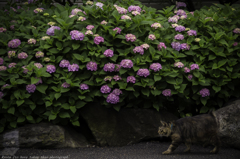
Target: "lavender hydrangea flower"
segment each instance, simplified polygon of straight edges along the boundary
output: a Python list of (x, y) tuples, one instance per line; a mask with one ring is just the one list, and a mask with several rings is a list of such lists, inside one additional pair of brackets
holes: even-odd
[(135, 6), (131, 5), (132, 6), (129, 6), (128, 10), (129, 12), (136, 11), (141, 12), (141, 8), (139, 6)]
[(238, 42), (234, 42), (233, 46), (237, 46), (238, 44)]
[(59, 65), (60, 67), (64, 68), (69, 66), (70, 64), (71, 63), (67, 60), (62, 60)]
[(172, 48), (178, 51), (180, 51), (181, 47), (181, 44), (178, 42), (172, 42), (171, 44)]
[(44, 57), (44, 53), (42, 51), (38, 51), (35, 55), (36, 58)]
[(199, 65), (197, 64), (193, 64), (190, 66), (191, 70), (199, 69)]
[(117, 104), (119, 101), (119, 96), (116, 95), (112, 93), (110, 93), (107, 97), (106, 101), (109, 103), (113, 104)]
[(110, 93), (111, 92), (111, 88), (107, 85), (103, 85), (100, 89), (101, 92), (104, 93)]
[(118, 96), (123, 93), (122, 92), (121, 90), (116, 88), (116, 89), (113, 90), (112, 93)]
[(81, 16), (76, 20), (79, 21), (85, 21), (87, 19), (85, 17)]
[(80, 83), (80, 89), (83, 90), (88, 90), (89, 88), (90, 87), (86, 84), (82, 83), (81, 85)]
[(150, 75), (148, 74), (150, 74), (148, 69), (139, 69), (137, 73), (138, 76), (142, 76), (146, 77)]
[(104, 81), (110, 81), (111, 83), (112, 77), (110, 76), (106, 76), (104, 79)]
[(194, 30), (190, 30), (187, 32), (189, 36), (197, 36), (197, 32)]
[(182, 49), (186, 50), (189, 50), (190, 49), (190, 45), (186, 44), (188, 43), (184, 43), (182, 44), (181, 45), (181, 49), (184, 50)]
[(161, 28), (162, 27), (160, 23), (154, 23), (150, 26), (154, 28), (156, 28), (154, 29)]
[(86, 28), (86, 29), (91, 30), (95, 27), (92, 25), (88, 25)]
[(101, 8), (103, 11), (103, 8), (102, 8), (104, 4), (100, 2), (97, 2), (96, 4), (97, 8)]
[(179, 19), (179, 17), (180, 16), (176, 15), (172, 17), (170, 17), (168, 18), (168, 22), (177, 23)]
[(165, 43), (161, 42), (160, 42), (157, 47), (158, 47), (159, 52), (162, 48), (163, 47), (166, 49)]
[(138, 15), (142, 15), (137, 11), (133, 11), (132, 13), (134, 16)]
[(203, 88), (203, 89), (199, 91), (200, 95), (203, 97), (210, 96), (210, 93), (209, 89), (205, 88)]
[(106, 25), (108, 22), (107, 23), (104, 19), (101, 23), (102, 25)]
[(1, 88), (2, 92), (5, 88), (5, 87), (10, 86), (9, 84), (4, 84)]
[(8, 30), (6, 28), (0, 27), (0, 34), (2, 32), (6, 32)]
[(87, 70), (96, 71), (97, 69), (97, 63), (95, 62), (89, 61), (91, 62), (88, 62), (86, 66), (87, 68)]
[(40, 63), (34, 63), (34, 67), (35, 66), (39, 69), (43, 67), (44, 66)]
[(167, 97), (167, 96), (171, 96), (171, 89), (166, 89), (162, 91), (162, 94)]
[(123, 59), (120, 64), (121, 67), (126, 68), (132, 68), (133, 66), (133, 62), (131, 60), (127, 59)]
[(27, 74), (28, 70), (29, 71), (26, 67), (27, 66), (22, 66), (23, 72), (23, 73)]
[(186, 7), (186, 3), (182, 2), (177, 2), (176, 4), (176, 8), (182, 7)]
[(188, 77), (189, 80), (191, 80), (193, 76), (194, 75), (189, 74)]
[(132, 34), (128, 34), (125, 36), (126, 40), (127, 41), (131, 41), (132, 42), (136, 41), (136, 36)]
[(0, 92), (0, 98), (1, 100), (4, 95), (3, 92)]
[(34, 84), (30, 84), (26, 86), (26, 91), (27, 89), (28, 93), (34, 93), (36, 89), (36, 86)]
[(16, 25), (11, 25), (10, 28), (12, 30), (14, 30), (14, 26)]
[(128, 76), (127, 79), (127, 83), (131, 82), (129, 83), (135, 83), (136, 82), (136, 78), (133, 76)]
[(76, 30), (72, 30), (70, 33), (72, 41), (73, 40), (78, 40), (82, 41), (84, 38), (84, 34)]
[(49, 36), (53, 36), (54, 35), (54, 31), (55, 29), (60, 30), (60, 27), (56, 26), (50, 26), (52, 27), (48, 28), (46, 34), (51, 35)]
[(127, 9), (126, 9), (122, 7), (116, 6), (116, 8), (119, 14), (126, 14), (127, 13)]
[(50, 39), (50, 37), (48, 36), (44, 36), (40, 39), (43, 40)]
[(3, 61), (4, 62), (3, 58), (0, 58), (0, 65), (3, 65)]
[(115, 70), (113, 71), (118, 72), (119, 72), (119, 71), (121, 67), (119, 64), (115, 64)]
[(233, 31), (234, 33), (239, 34), (240, 34), (240, 28), (235, 28)]
[(175, 28), (175, 32), (176, 31), (180, 32), (185, 31), (185, 27), (181, 25), (179, 25)]
[(111, 49), (107, 49), (104, 53), (105, 56), (108, 57), (112, 57), (114, 54), (112, 50)]
[(190, 71), (191, 70), (187, 67), (184, 67), (184, 71), (185, 73), (189, 73)]
[(160, 63), (153, 63), (150, 65), (150, 69), (153, 70), (155, 71), (153, 72), (156, 72), (160, 70), (161, 68), (162, 70), (162, 67)]
[(118, 75), (114, 75), (113, 78), (115, 81), (121, 80), (122, 78)]
[(184, 10), (180, 9), (178, 10), (177, 10), (176, 14), (182, 16), (182, 15), (186, 15), (186, 12)]
[(181, 34), (177, 34), (177, 36), (176, 34), (174, 38), (177, 40), (183, 40), (184, 38), (185, 37)]
[(104, 65), (103, 70), (106, 72), (113, 72), (115, 68), (115, 65), (112, 63), (108, 63)]
[(77, 15), (78, 12), (82, 12), (82, 10), (77, 8), (76, 8), (71, 11), (71, 15)]
[(6, 66), (0, 66), (0, 71), (4, 71), (8, 68)]
[(56, 67), (53, 65), (47, 65), (46, 67), (46, 71), (50, 73), (54, 73), (56, 71)]
[(138, 52), (139, 53), (142, 55), (144, 54), (144, 50), (142, 46), (136, 46), (133, 50), (134, 53)]
[(27, 53), (23, 52), (22, 52), (18, 54), (18, 58), (21, 59), (26, 59), (28, 57)]
[(131, 17), (127, 15), (123, 15), (122, 14), (121, 19), (126, 20), (131, 20)]
[(7, 66), (10, 68), (17, 66), (16, 65), (16, 63), (11, 63)]
[(43, 82), (42, 81), (41, 77), (35, 77), (35, 79), (39, 79), (39, 81), (34, 85), (38, 85)]
[(142, 44), (141, 47), (147, 50), (150, 46), (149, 45), (145, 43), (146, 44)]
[(185, 65), (181, 62), (175, 62), (174, 65), (174, 67), (183, 68), (184, 66)]
[(21, 43), (22, 42), (18, 39), (14, 39), (8, 42), (8, 47), (11, 48), (17, 48)]
[(77, 64), (73, 64), (68, 66), (68, 71), (70, 72), (74, 72), (79, 70), (79, 66)]
[(148, 37), (148, 39), (155, 40), (156, 38), (154, 34), (150, 34)]
[(120, 29), (122, 28), (117, 27), (112, 30), (114, 31), (118, 31), (115, 33), (120, 34), (122, 30)]
[(65, 82), (60, 86), (66, 88), (71, 87), (69, 86), (71, 85), (66, 82)]
[(98, 45), (101, 43), (99, 42), (104, 42), (104, 38), (100, 36), (96, 36), (94, 39), (94, 43)]

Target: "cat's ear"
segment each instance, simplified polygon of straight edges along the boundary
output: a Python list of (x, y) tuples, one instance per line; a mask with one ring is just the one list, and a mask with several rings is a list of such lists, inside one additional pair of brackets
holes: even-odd
[(168, 124), (166, 122), (162, 121), (160, 121), (162, 125), (162, 126), (166, 126)]

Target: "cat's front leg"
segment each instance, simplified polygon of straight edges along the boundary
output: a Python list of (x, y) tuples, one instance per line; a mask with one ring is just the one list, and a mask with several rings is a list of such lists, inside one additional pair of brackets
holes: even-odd
[(164, 155), (170, 154), (172, 152), (179, 146), (181, 142), (179, 142), (173, 141), (172, 143), (167, 150), (162, 153)]

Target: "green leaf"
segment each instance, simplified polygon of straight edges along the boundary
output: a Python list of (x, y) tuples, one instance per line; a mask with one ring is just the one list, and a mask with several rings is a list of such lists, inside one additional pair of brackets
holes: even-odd
[(166, 81), (167, 83), (175, 85), (176, 83), (175, 79), (174, 78), (166, 77)]
[(126, 39), (125, 36), (122, 35), (118, 35), (114, 38), (124, 39), (125, 40)]
[(66, 47), (63, 51), (62, 53), (68, 53), (71, 49), (71, 47)]
[(45, 102), (46, 107), (48, 107), (52, 105), (52, 102), (48, 101)]
[(216, 93), (220, 91), (221, 89), (221, 87), (217, 86), (216, 87), (215, 85), (211, 87), (215, 90)]
[(75, 106), (70, 106), (70, 110), (75, 114), (76, 110), (77, 110)]
[(17, 124), (17, 122), (16, 121), (12, 121), (11, 123), (10, 121), (10, 125), (12, 128), (16, 128)]
[(31, 77), (31, 84), (35, 84), (41, 79), (34, 78), (36, 77)]
[(52, 48), (48, 50), (50, 52), (54, 54), (58, 53), (60, 51), (56, 48)]
[(127, 72), (129, 70), (122, 68), (121, 67), (119, 71), (120, 75), (121, 75)]
[(15, 111), (15, 107), (10, 107), (12, 108), (9, 108), (7, 112), (10, 114), (13, 114), (14, 116)]
[[(205, 106), (207, 102), (207, 98), (202, 98), (200, 99), (202, 104)], [(200, 112), (201, 114), (201, 111)]]
[(76, 108), (79, 109), (86, 105), (87, 103), (83, 101), (77, 101), (75, 104)]
[(158, 112), (159, 110), (160, 105), (158, 103), (154, 103), (153, 106)]
[(157, 81), (159, 81), (163, 78), (159, 75), (154, 75), (154, 79), (155, 83)]
[(61, 112), (58, 114), (60, 118), (70, 118), (70, 116), (68, 112)]
[(52, 120), (56, 119), (57, 115), (55, 114), (50, 114), (50, 116), (48, 118), (49, 121)]
[(227, 46), (228, 47), (229, 46), (227, 42), (223, 39), (220, 39), (219, 42), (220, 43)]
[(15, 98), (19, 99), (20, 98), (21, 98), (20, 90), (16, 90), (15, 92), (14, 90), (14, 94)]
[(207, 113), (209, 109), (207, 108), (209, 107), (204, 106), (200, 109), (200, 113)]
[(137, 91), (134, 91), (133, 93), (135, 97), (137, 97), (141, 94)]
[(226, 59), (219, 61), (218, 64), (218, 68), (226, 64), (228, 60)]
[(36, 106), (35, 104), (31, 104), (30, 106), (31, 110), (33, 110), (37, 107)]
[(73, 54), (74, 57), (78, 60), (83, 61), (84, 60), (84, 56), (77, 54)]
[(56, 101), (61, 95), (61, 93), (55, 93), (54, 98), (55, 96)]
[(150, 94), (150, 92), (148, 88), (147, 88), (142, 88), (141, 90), (142, 94), (147, 96), (148, 98)]
[(61, 49), (62, 47), (62, 43), (58, 41), (56, 43), (57, 48)]
[(78, 49), (80, 46), (80, 44), (74, 43), (72, 44), (73, 50), (74, 50)]
[(17, 120), (18, 123), (21, 123), (25, 121), (25, 117), (23, 116), (19, 116)]
[(80, 126), (80, 125), (79, 121), (75, 121), (71, 122), (72, 124), (72, 125), (76, 126)]
[(157, 89), (153, 89), (155, 90), (151, 90), (151, 93), (155, 96), (162, 94), (161, 93), (161, 91)]
[(23, 104), (24, 102), (24, 100), (17, 100), (16, 102), (17, 106), (19, 106)]
[(47, 85), (41, 84), (42, 85), (37, 85), (36, 89), (40, 92), (44, 94), (47, 94), (45, 92), (48, 87)]

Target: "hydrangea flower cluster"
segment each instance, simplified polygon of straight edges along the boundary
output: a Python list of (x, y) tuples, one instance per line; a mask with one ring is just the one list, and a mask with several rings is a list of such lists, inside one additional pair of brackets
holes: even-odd
[(163, 47), (166, 49), (165, 43), (161, 42), (160, 42), (157, 47), (158, 47), (159, 52), (162, 48)]
[(185, 37), (181, 34), (177, 34), (177, 36), (176, 34), (174, 38), (177, 40), (183, 40), (184, 38)]
[(28, 44), (36, 44), (36, 40), (32, 38), (28, 40)]
[(107, 97), (106, 101), (109, 103), (113, 104), (117, 104), (119, 101), (119, 96), (115, 95), (114, 93), (110, 93)]
[(209, 89), (205, 88), (203, 88), (203, 89), (199, 91), (200, 95), (203, 97), (210, 96), (210, 93)]
[(104, 19), (101, 23), (102, 25), (106, 25), (108, 22), (107, 23)]
[(172, 48), (178, 51), (182, 50), (181, 49), (181, 44), (178, 42), (172, 42), (171, 44)]
[[(8, 51), (8, 58), (14, 57), (15, 56), (16, 51)], [(0, 61), (1, 61), (1, 60)], [(1, 63), (1, 62), (0, 62)]]
[(116, 5), (115, 6), (115, 7), (117, 10), (119, 14), (126, 14), (127, 13), (127, 9), (123, 8), (124, 7), (120, 7)]
[(234, 42), (233, 46), (237, 46), (238, 44), (238, 42)]
[(6, 28), (0, 27), (0, 32), (6, 32), (8, 30)]
[(111, 49), (107, 49), (104, 53), (105, 56), (108, 57), (112, 57), (114, 54), (112, 50)]
[(136, 41), (136, 36), (132, 34), (126, 34), (125, 39), (126, 37), (126, 41), (131, 41), (132, 42)]
[(133, 50), (134, 53), (138, 52), (139, 53), (142, 55), (144, 54), (144, 50), (142, 46), (136, 46)]
[(145, 43), (146, 44), (142, 44), (141, 47), (147, 50), (150, 46), (149, 45)]
[(190, 66), (191, 70), (199, 69), (199, 65), (197, 64), (193, 64)]
[(185, 73), (189, 73), (190, 71), (191, 70), (187, 67), (184, 67), (184, 71)]
[(181, 25), (179, 25), (175, 28), (175, 32), (176, 31), (180, 32), (185, 31), (185, 27)]
[(89, 62), (88, 62), (86, 66), (87, 68), (87, 70), (96, 71), (97, 69), (97, 63), (92, 61), (91, 61)]
[(183, 68), (184, 66), (185, 65), (181, 62), (175, 62), (174, 65), (174, 67)]
[(121, 80), (122, 78), (118, 75), (114, 75), (113, 78), (115, 81)]
[(160, 63), (153, 63), (149, 66), (151, 67), (149, 68), (155, 72), (160, 71), (158, 70), (162, 69), (162, 67)]
[(26, 59), (28, 57), (27, 53), (23, 52), (22, 52), (18, 54), (18, 58), (21, 59)]
[(34, 93), (36, 89), (36, 85), (32, 84), (30, 84), (26, 86), (26, 91), (27, 89), (28, 93)]
[(85, 17), (81, 16), (76, 20), (79, 21), (85, 21), (87, 19)]
[(82, 10), (77, 8), (76, 8), (71, 11), (71, 15), (77, 15), (78, 12), (82, 12)]
[(0, 71), (4, 71), (8, 68), (6, 66), (0, 66)]
[(185, 15), (186, 15), (186, 12), (184, 10), (180, 9), (176, 11), (176, 14), (180, 16)]
[(177, 15), (172, 16), (174, 17), (169, 17), (168, 20), (168, 22), (175, 23), (177, 23), (179, 19), (179, 16)]
[(182, 2), (177, 2), (176, 4), (176, 8), (182, 7), (186, 7), (186, 3)]
[(0, 92), (0, 98), (1, 100), (4, 95), (3, 92)]
[(137, 11), (133, 11), (132, 13), (134, 16), (138, 15), (142, 15)]
[(72, 30), (70, 33), (72, 41), (73, 40), (78, 40), (82, 41), (84, 38), (84, 34), (80, 32), (77, 30)]
[(15, 67), (16, 63), (11, 63), (7, 66), (10, 68)]
[(127, 15), (123, 15), (122, 14), (121, 19), (126, 20), (126, 19), (131, 20), (131, 17)]
[(234, 33), (239, 34), (240, 34), (240, 28), (235, 28), (233, 31)]
[(44, 53), (40, 51), (38, 51), (35, 55), (36, 58), (44, 57)]
[(154, 28), (156, 28), (154, 29), (161, 28), (162, 27), (160, 23), (154, 23), (150, 26)]
[(191, 80), (193, 76), (194, 75), (189, 74), (188, 77), (189, 80)]
[(43, 40), (50, 39), (50, 37), (48, 36), (44, 36), (40, 39)]
[(86, 29), (91, 30), (95, 27), (92, 25), (88, 25), (86, 28)]
[(2, 90), (6, 89), (4, 88), (11, 85), (7, 84), (4, 84), (1, 88), (1, 90)]
[(57, 23), (54, 22), (48, 22), (48, 25), (53, 26)]
[(104, 65), (103, 70), (106, 72), (113, 72), (115, 69), (115, 65), (112, 63), (108, 63)]
[(181, 47), (182, 51), (183, 49), (188, 50), (190, 49), (190, 45), (186, 44), (188, 43), (183, 43), (182, 45), (181, 43)]
[(175, 28), (179, 25), (177, 24), (172, 24), (171, 26), (174, 28)]
[(133, 66), (133, 62), (129, 59), (123, 59), (120, 64), (121, 67), (126, 68), (132, 68)]
[(46, 71), (50, 73), (54, 73), (56, 71), (56, 67), (53, 65), (47, 65), (46, 67)]
[(34, 85), (38, 85), (43, 82), (42, 81), (41, 77), (35, 77), (35, 79), (39, 79), (39, 81)]
[(55, 29), (60, 30), (60, 27), (56, 26), (50, 26), (52, 27), (48, 28), (46, 34), (52, 36), (54, 35), (54, 31)]
[(11, 25), (10, 28), (12, 30), (14, 30), (14, 26), (16, 25)]
[(118, 27), (117, 27), (112, 30), (114, 31), (118, 31), (115, 33), (120, 34), (122, 30)]
[(170, 98), (171, 94), (171, 89), (166, 89), (162, 91), (162, 94), (167, 97), (169, 96)]
[(110, 93), (111, 92), (111, 88), (107, 85), (103, 85), (100, 89), (101, 92), (104, 93)]
[(65, 82), (60, 86), (66, 88), (71, 87), (69, 86), (71, 85), (66, 82)]
[(115, 70), (113, 71), (118, 72), (119, 72), (119, 71), (121, 67), (119, 64), (115, 64)]
[(150, 75), (148, 74), (150, 74), (148, 69), (139, 69), (137, 73), (138, 76), (142, 76), (146, 77)]
[(96, 36), (94, 39), (94, 43), (98, 45), (101, 43), (99, 42), (104, 42), (104, 38), (100, 36)]
[(113, 90), (112, 93), (118, 96), (123, 93), (122, 92), (121, 90), (116, 88), (116, 89)]
[(189, 36), (197, 36), (197, 32), (194, 30), (190, 30), (187, 32)]
[(3, 61), (4, 62), (3, 58), (0, 58), (0, 65), (3, 65)]
[(40, 63), (34, 63), (34, 67), (35, 66), (39, 69), (43, 67), (44, 66)]
[(155, 40), (156, 38), (154, 34), (150, 34), (148, 37), (148, 39)]
[(74, 72), (79, 70), (79, 66), (76, 64), (74, 64), (70, 65), (69, 63), (68, 68), (69, 73), (70, 72)]
[(85, 33), (85, 35), (93, 35), (93, 32), (91, 30), (87, 30)]
[(11, 48), (17, 48), (21, 43), (22, 42), (18, 39), (14, 39), (8, 42), (8, 47)]
[(90, 87), (86, 84), (82, 83), (81, 85), (80, 83), (80, 89), (83, 90), (88, 90), (89, 88)]
[(104, 81), (110, 81), (111, 83), (112, 77), (110, 76), (106, 76), (104, 79)]
[(135, 83), (136, 82), (136, 78), (133, 76), (128, 76), (127, 79), (127, 83), (131, 82), (129, 83)]
[(139, 6), (135, 6), (131, 5), (132, 6), (129, 6), (128, 10), (129, 12), (136, 11), (141, 12), (141, 8)]

